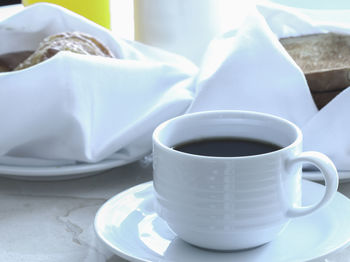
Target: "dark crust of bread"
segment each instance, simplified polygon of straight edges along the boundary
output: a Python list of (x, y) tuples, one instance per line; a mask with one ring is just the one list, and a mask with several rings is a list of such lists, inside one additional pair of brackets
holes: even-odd
[(8, 53), (0, 55), (0, 72), (6, 72), (11, 71), (20, 63), (29, 57), (33, 52), (34, 51), (22, 51), (20, 52)]
[(312, 96), (318, 108), (320, 109), (324, 107), (326, 105), (342, 91), (329, 91), (331, 92), (326, 92), (312, 93)]

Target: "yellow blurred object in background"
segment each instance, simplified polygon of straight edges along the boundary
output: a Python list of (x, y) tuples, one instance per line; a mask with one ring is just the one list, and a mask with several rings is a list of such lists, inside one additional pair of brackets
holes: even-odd
[(110, 12), (110, 0), (50, 0), (46, 1), (34, 0), (22, 0), (23, 5), (26, 6), (36, 3), (41, 2), (47, 2), (59, 5), (64, 7), (89, 19), (109, 29), (110, 29), (111, 25)]

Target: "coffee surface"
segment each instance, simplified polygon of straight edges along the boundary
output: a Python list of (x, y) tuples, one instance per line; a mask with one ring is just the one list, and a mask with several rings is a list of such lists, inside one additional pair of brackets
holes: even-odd
[(218, 157), (235, 157), (256, 155), (263, 154), (275, 151), (281, 149), (282, 147), (267, 141), (256, 140), (244, 138), (228, 137), (218, 137), (216, 138), (208, 138), (196, 140), (189, 141), (174, 146), (173, 149), (183, 152), (196, 155)]

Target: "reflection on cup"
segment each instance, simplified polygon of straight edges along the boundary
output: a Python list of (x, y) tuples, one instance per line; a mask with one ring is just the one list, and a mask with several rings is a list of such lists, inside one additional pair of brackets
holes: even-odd
[[(166, 121), (155, 130), (153, 136), (153, 162), (154, 168), (155, 208), (158, 214), (180, 238), (196, 246), (218, 250), (237, 250), (255, 247), (271, 241), (286, 227), (292, 218), (309, 214), (328, 203), (336, 192), (338, 185), (338, 175), (335, 167), (328, 157), (318, 152), (302, 152), (302, 134), (300, 129), (292, 123), (279, 117), (255, 112), (239, 111), (212, 111), (185, 115)], [(303, 162), (308, 162), (319, 168), (325, 179), (326, 188), (324, 196), (319, 202), (309, 206), (301, 206), (301, 175)], [(225, 143), (232, 145), (225, 149)]]
[(34, 0), (22, 0), (23, 5), (26, 6), (36, 3), (41, 2), (47, 2), (59, 5), (64, 7), (85, 17), (109, 29), (110, 29), (111, 25), (110, 12), (110, 0), (92, 0), (88, 1), (76, 0), (50, 0), (46, 1)]

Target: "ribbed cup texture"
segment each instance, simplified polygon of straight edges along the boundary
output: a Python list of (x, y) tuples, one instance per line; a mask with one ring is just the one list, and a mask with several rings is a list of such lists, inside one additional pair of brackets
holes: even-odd
[[(179, 166), (174, 163), (174, 158), (169, 158), (165, 153), (160, 156), (155, 153), (154, 158), (154, 179), (157, 203), (157, 208), (160, 214), (169, 224), (179, 224), (194, 231), (212, 231), (219, 232), (255, 230), (278, 226), (286, 222), (285, 214), (287, 203), (294, 200), (286, 199), (286, 193), (283, 189), (289, 185), (282, 185), (289, 182), (282, 179), (285, 172), (284, 167), (279, 157), (269, 157), (268, 161), (263, 161), (247, 159), (233, 159), (225, 161), (219, 161), (214, 158), (209, 160), (201, 158), (193, 159), (186, 159), (186, 157), (180, 157)], [(171, 171), (169, 164), (172, 160)]]

